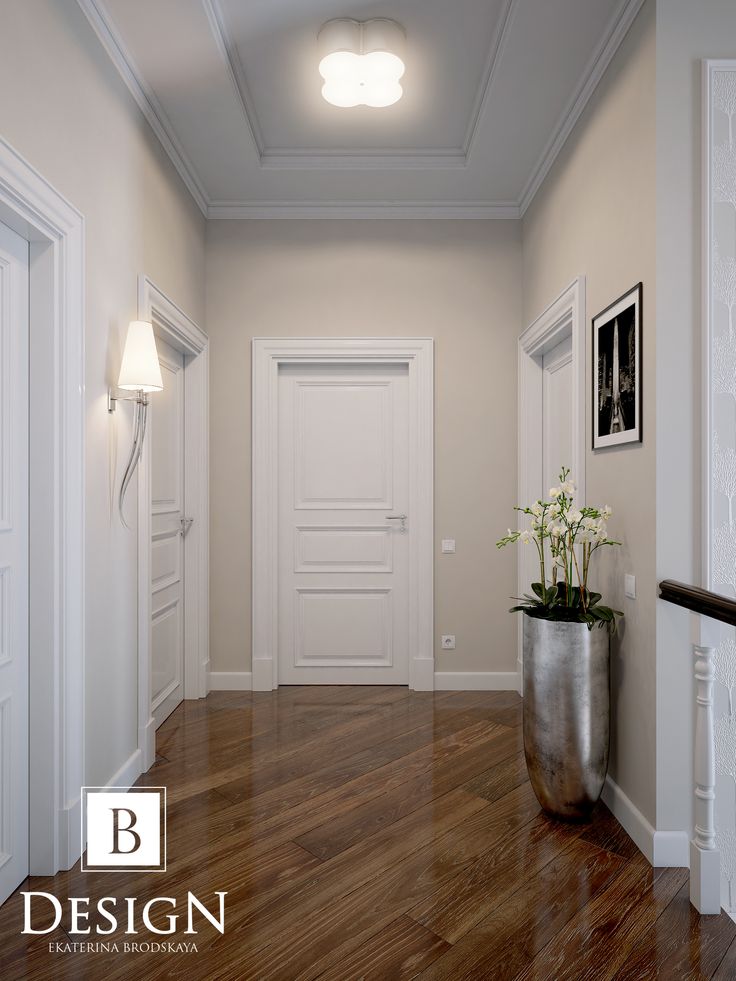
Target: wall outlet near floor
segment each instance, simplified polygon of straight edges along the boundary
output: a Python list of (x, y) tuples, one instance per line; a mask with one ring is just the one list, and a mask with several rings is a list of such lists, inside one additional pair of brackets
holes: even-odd
[(441, 640), (441, 646), (443, 650), (455, 650), (456, 645), (455, 642), (455, 635), (442, 635)]
[(632, 574), (624, 574), (624, 593), (627, 598), (634, 599), (636, 598), (636, 577)]

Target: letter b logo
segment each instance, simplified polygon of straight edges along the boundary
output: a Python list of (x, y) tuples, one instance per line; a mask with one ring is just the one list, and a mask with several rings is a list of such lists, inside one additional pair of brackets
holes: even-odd
[[(137, 818), (134, 811), (126, 807), (127, 808), (111, 808), (113, 816), (113, 845), (111, 853), (116, 855), (123, 854), (129, 854), (139, 850), (141, 846), (141, 837), (133, 828), (137, 822)], [(125, 831), (133, 839), (131, 848), (125, 849), (120, 848), (120, 835), (121, 831)], [(128, 823), (126, 827), (121, 827), (119, 816), (122, 812), (128, 816)]]
[(164, 871), (166, 867), (166, 845), (165, 818), (166, 788), (132, 788), (126, 791), (118, 788), (88, 788), (82, 788), (82, 871)]

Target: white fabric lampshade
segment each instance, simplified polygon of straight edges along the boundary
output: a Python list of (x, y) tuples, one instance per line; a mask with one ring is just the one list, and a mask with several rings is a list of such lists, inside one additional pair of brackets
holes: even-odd
[(118, 383), (120, 389), (132, 391), (154, 392), (163, 390), (163, 383), (152, 324), (144, 321), (131, 321), (128, 329)]

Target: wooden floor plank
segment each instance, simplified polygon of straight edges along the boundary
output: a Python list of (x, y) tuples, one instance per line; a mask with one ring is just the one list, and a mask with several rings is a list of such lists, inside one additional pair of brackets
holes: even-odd
[(671, 978), (680, 981), (703, 981), (715, 976), (736, 936), (736, 924), (725, 916), (700, 916), (690, 902), (688, 880), (683, 870), (684, 885), (639, 942), (634, 955), (616, 975), (616, 981), (647, 981), (651, 978)]
[[(22, 937), (22, 899), (17, 891), (0, 909), (0, 976), (3, 981), (152, 981), (161, 977), (189, 981), (381, 981), (392, 978), (604, 981), (641, 979), (733, 981), (736, 976), (736, 926), (725, 917), (699, 917), (688, 903), (685, 870), (652, 870), (608, 810), (599, 804), (589, 825), (559, 823), (542, 814), (527, 778), (522, 750), (521, 699), (513, 692), (412, 692), (402, 687), (293, 687), (269, 693), (217, 692), (200, 701), (183, 703), (158, 730), (156, 764), (139, 783), (168, 787), (169, 866), (164, 873), (83, 873), (78, 866), (54, 877), (28, 879), (23, 887), (59, 896), (136, 896), (140, 905), (153, 896), (186, 897), (187, 890), (212, 903), (215, 891), (227, 891), (225, 936), (200, 917), (196, 954), (49, 953), (48, 943), (68, 941), (72, 924), (66, 906), (59, 929), (47, 936)], [(152, 921), (163, 928), (166, 910), (157, 910)], [(93, 912), (90, 926), (104, 922)]]
[(530, 964), (535, 956), (590, 899), (619, 874), (624, 864), (622, 859), (578, 839), (520, 887), (506, 896), (500, 894), (493, 910), (428, 969), (421, 976), (423, 981), (451, 978), (455, 981), (474, 981), (481, 978), (509, 981)]
[(320, 981), (401, 981), (416, 977), (434, 960), (450, 949), (450, 945), (420, 925), (405, 917), (400, 917), (378, 932), (332, 968), (319, 975)]

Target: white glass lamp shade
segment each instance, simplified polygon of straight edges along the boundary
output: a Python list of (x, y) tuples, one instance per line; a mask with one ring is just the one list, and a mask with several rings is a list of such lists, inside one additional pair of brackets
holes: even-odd
[(324, 81), (322, 95), (327, 102), (342, 109), (363, 105), (375, 108), (390, 106), (399, 100), (404, 92), (398, 80), (404, 75), (404, 61), (405, 35), (402, 27), (393, 21), (379, 18), (361, 23), (350, 19), (333, 20), (324, 25), (318, 36), (320, 58), (319, 71)]
[(144, 321), (131, 321), (128, 329), (118, 383), (118, 389), (131, 391), (154, 392), (163, 390), (163, 383), (152, 324)]

